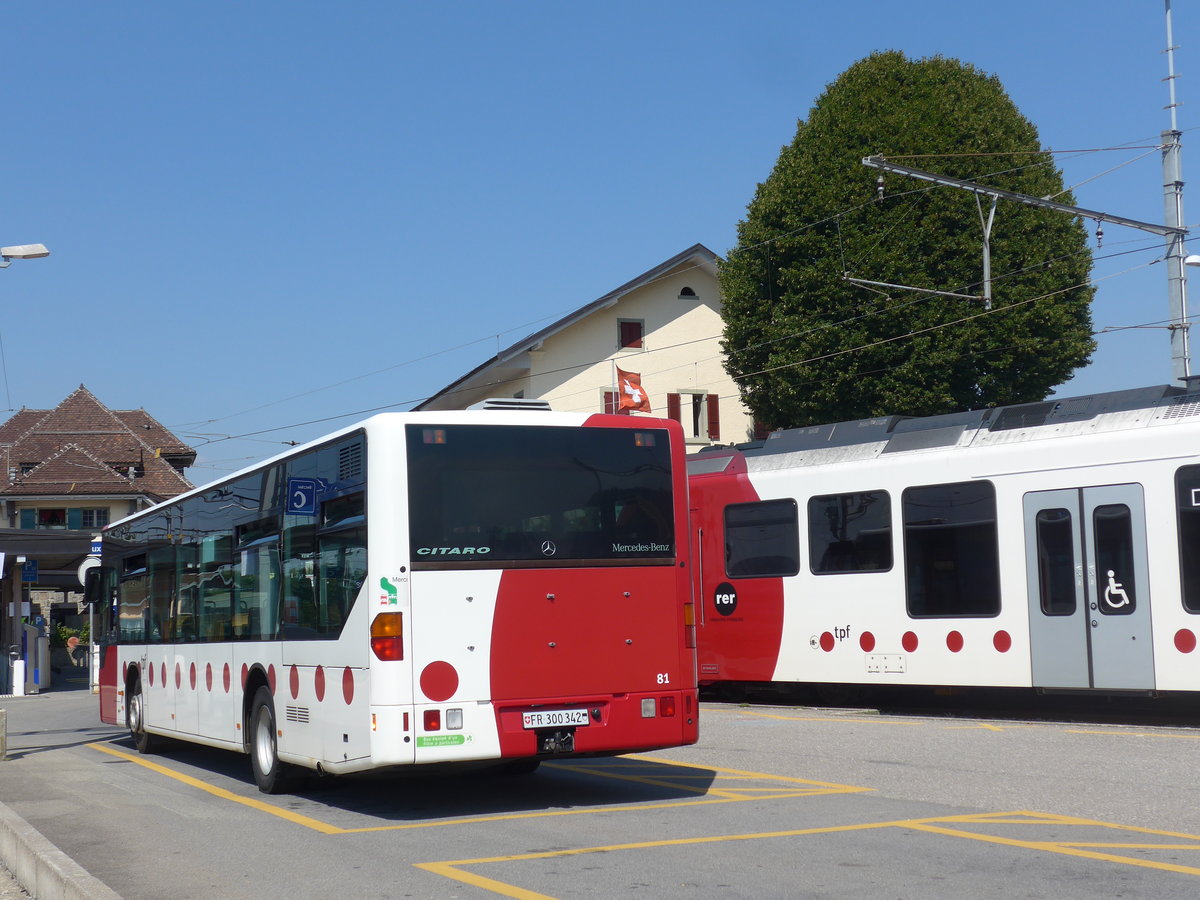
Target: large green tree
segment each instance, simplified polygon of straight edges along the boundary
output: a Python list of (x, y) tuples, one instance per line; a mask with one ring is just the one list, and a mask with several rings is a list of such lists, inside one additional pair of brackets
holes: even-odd
[(969, 295), (981, 294), (983, 226), (991, 201), (967, 191), (888, 173), (882, 200), (877, 193), (878, 170), (862, 165), (864, 156), (880, 155), (915, 168), (1074, 205), (1034, 126), (1019, 112), (996, 78), (956, 60), (940, 57), (912, 61), (900, 52), (879, 52), (854, 64), (825, 90), (756, 193), (738, 230), (739, 242), (719, 269), (724, 302), (726, 366), (758, 420), (777, 428), (889, 414), (924, 415), (1039, 400), (1088, 360), (1092, 350), (1089, 277), (1091, 258), (1082, 221), (1067, 214), (1000, 200), (991, 231), (993, 310), (986, 314), (982, 300), (856, 285), (846, 277)]

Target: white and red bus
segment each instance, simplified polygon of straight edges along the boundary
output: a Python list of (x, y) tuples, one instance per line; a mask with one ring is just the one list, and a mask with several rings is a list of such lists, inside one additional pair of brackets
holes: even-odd
[(926, 418), (889, 417), (776, 432), (763, 442), (699, 454), (688, 461), (696, 525), (701, 684), (735, 689), (796, 684), (867, 687), (904, 686), (1019, 688), (1048, 692), (1139, 692), (1145, 695), (1200, 691), (1200, 394), (1173, 387), (1158, 387)]
[(698, 738), (695, 632), (692, 613), (683, 437), (677, 423), (642, 417), (554, 413), (547, 408), (383, 414), (110, 525), (103, 533), (102, 561), (90, 582), (109, 637), (100, 650), (100, 711), (103, 722), (127, 725), (139, 750), (149, 752), (161, 736), (249, 753), (257, 785), (265, 792), (287, 790), (306, 769), (340, 774), (386, 766), (494, 760), (513, 770), (531, 770), (544, 758), (614, 754), (694, 743)]

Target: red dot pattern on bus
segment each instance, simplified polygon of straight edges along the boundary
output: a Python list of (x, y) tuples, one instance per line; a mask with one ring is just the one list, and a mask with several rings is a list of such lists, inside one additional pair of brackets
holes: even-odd
[(1174, 642), (1178, 651), (1186, 654), (1192, 652), (1196, 649), (1197, 643), (1196, 635), (1189, 629), (1181, 629), (1175, 633)]
[[(437, 662), (427, 666), (422, 675), (422, 688), (430, 698), (440, 701), (448, 699), (456, 692), (459, 682), (458, 672), (449, 663)], [(343, 670), (342, 683), (343, 698), (348, 705), (352, 703), (355, 692), (353, 668), (347, 667)], [(326, 691), (326, 673), (323, 665), (314, 668), (314, 691), (318, 702), (324, 702)], [(293, 699), (298, 699), (301, 691), (301, 674), (299, 666), (291, 665), (288, 672), (289, 689)], [(155, 686), (156, 678), (159, 685), (166, 687), (164, 662), (158, 669), (158, 676), (154, 664), (147, 667), (150, 686)], [(227, 662), (222, 669), (223, 690), (228, 693), (231, 686), (231, 667)], [(214, 677), (212, 663), (205, 665), (205, 689), (213, 691)], [(193, 662), (188, 672), (192, 690), (197, 690), (198, 674), (196, 666)], [(181, 664), (176, 664), (176, 689), (182, 689), (182, 675)], [(274, 690), (274, 665), (268, 667), (269, 686)], [(243, 689), (250, 670), (247, 664), (242, 665)], [(122, 666), (124, 678), (128, 675), (129, 664), (125, 661)]]
[(1000, 630), (995, 633), (993, 640), (993, 644), (996, 650), (1001, 653), (1006, 653), (1011, 649), (1012, 643), (1011, 635), (1006, 631)]
[(422, 692), (431, 700), (435, 702), (442, 702), (450, 699), (458, 689), (459, 683), (459, 676), (456, 670), (450, 663), (443, 661), (436, 661), (425, 666), (420, 675), (420, 684)]
[(902, 647), (907, 652), (915, 652), (918, 646), (919, 642), (917, 635), (911, 631), (907, 631), (902, 637)]
[(859, 643), (861, 649), (865, 652), (869, 652), (873, 651), (876, 645), (876, 640), (874, 635), (868, 631), (864, 631), (860, 636)]
[(273, 664), (268, 666), (267, 674), (268, 686), (271, 694), (274, 696), (276, 691), (276, 673)]
[(960, 652), (963, 648), (964, 644), (964, 639), (961, 633), (957, 631), (950, 631), (946, 638), (946, 643), (947, 647), (951, 652), (956, 653)]
[(834, 649), (835, 643), (835, 639), (832, 633), (828, 632), (824, 632), (820, 637), (819, 643), (821, 648), (826, 652), (830, 652)]

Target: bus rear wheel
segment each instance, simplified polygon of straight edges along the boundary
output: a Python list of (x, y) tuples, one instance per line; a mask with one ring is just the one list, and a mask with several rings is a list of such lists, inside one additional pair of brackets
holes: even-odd
[(140, 679), (136, 677), (129, 691), (127, 707), (127, 725), (136, 748), (140, 754), (149, 754), (155, 751), (157, 743), (154, 737), (145, 730), (145, 704)]
[(285, 793), (293, 789), (301, 780), (301, 769), (282, 762), (278, 759), (276, 722), (272, 696), (269, 687), (260, 686), (255, 694), (250, 717), (250, 752), (253, 774), (259, 790), (269, 794)]

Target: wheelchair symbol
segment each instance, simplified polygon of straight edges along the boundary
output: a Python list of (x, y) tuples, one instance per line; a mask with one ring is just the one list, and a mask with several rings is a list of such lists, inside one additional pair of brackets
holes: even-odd
[(1114, 570), (1108, 570), (1108, 584), (1105, 589), (1104, 594), (1104, 601), (1110, 607), (1116, 609), (1124, 607), (1130, 604), (1131, 602), (1121, 583), (1115, 580), (1115, 574)]

